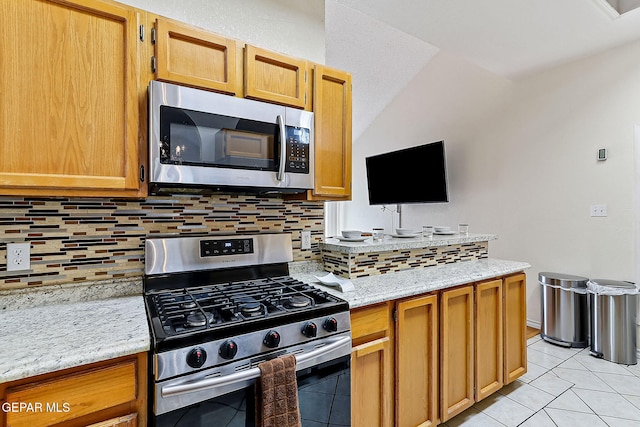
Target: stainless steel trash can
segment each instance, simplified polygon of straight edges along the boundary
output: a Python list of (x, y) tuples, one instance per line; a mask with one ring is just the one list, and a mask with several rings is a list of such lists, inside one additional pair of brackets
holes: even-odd
[(585, 277), (549, 272), (539, 272), (539, 282), (542, 286), (541, 295), (542, 320), (541, 325), (541, 337), (547, 341), (561, 346), (583, 348), (589, 346), (589, 316), (587, 292), (587, 283), (589, 279)]
[(637, 363), (636, 342), (636, 320), (637, 288), (633, 283), (602, 279), (593, 279), (588, 284), (591, 309), (591, 354), (612, 362), (630, 365)]

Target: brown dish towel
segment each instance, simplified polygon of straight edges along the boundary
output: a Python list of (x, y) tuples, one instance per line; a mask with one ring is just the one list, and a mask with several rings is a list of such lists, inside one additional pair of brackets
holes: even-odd
[(256, 426), (261, 427), (301, 427), (300, 415), (298, 403), (298, 393), (296, 375), (296, 360), (294, 355), (289, 355), (263, 362), (258, 365), (261, 375), (256, 384)]

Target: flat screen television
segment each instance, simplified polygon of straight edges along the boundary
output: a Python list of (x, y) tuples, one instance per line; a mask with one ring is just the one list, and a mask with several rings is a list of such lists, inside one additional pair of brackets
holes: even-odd
[(414, 147), (377, 155), (366, 158), (366, 165), (369, 200), (370, 205), (429, 203), (439, 203), (448, 202), (448, 195), (445, 152), (443, 140)]

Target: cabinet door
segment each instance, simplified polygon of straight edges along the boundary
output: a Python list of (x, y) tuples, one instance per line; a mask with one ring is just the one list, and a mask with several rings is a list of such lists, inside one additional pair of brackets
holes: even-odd
[(506, 385), (510, 383), (527, 372), (526, 321), (526, 275), (522, 273), (504, 279), (504, 365), (504, 381)]
[(434, 426), (438, 424), (437, 414), (438, 396), (438, 323), (437, 294), (397, 303), (396, 354), (396, 426)]
[(314, 71), (314, 90), (315, 140), (315, 184), (313, 192), (313, 196), (342, 200), (351, 198), (352, 152), (352, 111), (351, 74), (319, 65), (316, 65)]
[(139, 120), (138, 101), (139, 89), (138, 56), (141, 43), (138, 39), (138, 12), (134, 9), (111, 1), (89, 0), (78, 1), (4, 0), (0, 4), (0, 49), (3, 59), (0, 63), (0, 90), (3, 106), (0, 110), (0, 194), (27, 195), (134, 195), (140, 189), (138, 131)]
[(352, 384), (351, 388), (352, 398), (352, 425), (365, 427), (386, 426), (392, 426), (392, 414), (391, 410), (392, 392), (389, 379), (391, 371), (391, 349), (389, 336), (356, 346), (352, 351)]
[[(51, 425), (79, 418), (106, 409), (111, 408), (134, 401), (138, 398), (138, 392), (136, 376), (137, 363), (133, 360), (106, 367), (75, 373), (45, 381), (32, 383), (7, 389), (5, 398), (6, 402), (41, 402), (43, 406), (42, 411), (26, 412), (7, 412), (6, 417), (7, 425), (14, 427), (24, 426), (29, 427), (36, 425)], [(55, 405), (46, 410), (45, 404)]]
[(266, 50), (247, 44), (245, 48), (244, 75), (244, 83), (245, 97), (254, 99), (263, 100), (283, 105), (301, 108), (306, 108), (307, 103), (306, 96), (306, 87), (307, 61), (290, 57)]
[(101, 422), (90, 425), (86, 427), (137, 427), (137, 414), (128, 414), (130, 415), (115, 418)]
[(155, 51), (156, 61), (156, 79), (209, 89), (230, 94), (237, 94), (236, 81), (237, 77), (236, 64), (236, 45), (235, 41), (180, 23), (166, 19), (158, 18), (155, 25), (156, 31)]
[(440, 329), (441, 397), (441, 406), (440, 413), (443, 423), (473, 405), (474, 401), (474, 371), (473, 360), (474, 338), (473, 307), (473, 285), (442, 292), (441, 296)]
[(475, 325), (475, 383), (476, 393), (475, 400), (479, 401), (503, 387), (503, 311), (502, 280), (494, 280), (487, 282), (476, 284), (475, 301), (476, 310)]

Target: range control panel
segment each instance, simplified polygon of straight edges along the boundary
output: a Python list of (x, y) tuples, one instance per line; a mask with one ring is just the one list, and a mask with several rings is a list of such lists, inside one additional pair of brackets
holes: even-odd
[(217, 240), (206, 240), (200, 241), (200, 257), (208, 257), (230, 255), (249, 254), (254, 252), (253, 239), (251, 238), (229, 238), (231, 239)]

